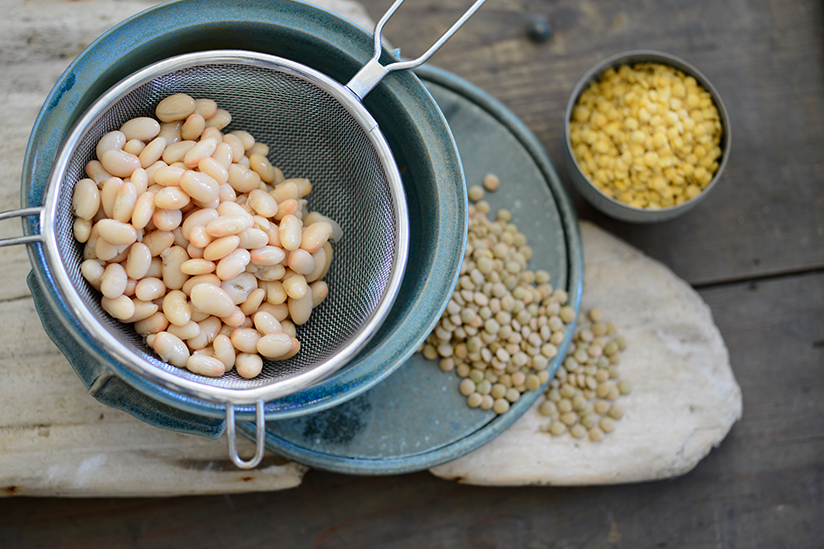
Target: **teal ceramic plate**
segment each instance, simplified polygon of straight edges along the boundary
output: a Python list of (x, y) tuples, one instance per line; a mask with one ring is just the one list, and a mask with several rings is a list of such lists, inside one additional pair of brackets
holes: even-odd
[[(301, 417), (267, 422), (265, 443), (268, 449), (292, 460), (315, 468), (351, 474), (394, 474), (423, 470), (459, 457), (486, 443), (506, 429), (534, 403), (542, 391), (528, 392), (505, 414), (498, 416), (492, 412), (469, 408), (458, 390), (459, 378), (453, 373), (443, 373), (434, 362), (416, 353), (386, 379), (368, 391), (334, 408)], [(431, 68), (420, 68), (416, 72), (441, 108), (452, 131), (462, 159), (467, 185), (480, 184), (484, 175), (491, 172), (498, 174), (502, 182), (500, 190), (485, 197), (494, 210), (506, 207), (513, 213), (513, 221), (526, 236), (535, 254), (530, 263), (533, 269), (543, 268), (551, 274), (553, 286), (568, 290), (573, 308), (579, 310), (582, 285), (582, 257), (580, 237), (574, 210), (551, 161), (538, 140), (511, 112), (478, 88), (446, 72)], [(572, 326), (551, 369), (553, 375), (570, 342)], [(254, 437), (254, 424), (241, 422), (239, 429), (248, 437)]]

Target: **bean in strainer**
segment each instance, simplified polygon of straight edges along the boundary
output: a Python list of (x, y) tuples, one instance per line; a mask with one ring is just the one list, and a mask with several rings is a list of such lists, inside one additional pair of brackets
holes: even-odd
[[(405, 266), (408, 232), (405, 202), (399, 176), (391, 152), (375, 121), (359, 101), (390, 71), (415, 67), (427, 60), (481, 4), (480, 0), (419, 59), (385, 66), (379, 64), (381, 27), (403, 1), (398, 0), (377, 24), (374, 35), (375, 55), (346, 86), (302, 65), (266, 54), (235, 50), (193, 53), (161, 61), (137, 72), (104, 94), (78, 121), (56, 157), (44, 195), (43, 206), (0, 214), (0, 219), (18, 216), (39, 216), (40, 233), (2, 241), (2, 245), (40, 242), (47, 267), (55, 282), (57, 294), (77, 316), (86, 335), (130, 371), (171, 391), (226, 405), (231, 457), (239, 467), (254, 467), (263, 455), (263, 403), (316, 382), (340, 367), (364, 345), (383, 320), (398, 290)], [(309, 177), (315, 186), (309, 206), (339, 221), (347, 234), (336, 248), (336, 265), (329, 275), (330, 299), (301, 333), (304, 350), (295, 358), (248, 381), (231, 374), (212, 381), (161, 363), (130, 328), (113, 321), (101, 310), (96, 293), (79, 277), (80, 247), (72, 238), (70, 204), (72, 191), (99, 138), (132, 117), (149, 115), (157, 101), (168, 94), (185, 92), (196, 97), (209, 97), (233, 114), (233, 127), (246, 130), (271, 147), (270, 159), (289, 175)], [(258, 450), (254, 460), (242, 462), (234, 449), (234, 405), (256, 404)]]

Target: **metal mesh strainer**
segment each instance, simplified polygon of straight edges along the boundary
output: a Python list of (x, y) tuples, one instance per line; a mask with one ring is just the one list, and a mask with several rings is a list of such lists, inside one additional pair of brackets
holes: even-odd
[[(381, 28), (403, 0), (397, 0), (375, 27), (375, 55), (346, 86), (301, 64), (269, 55), (243, 51), (200, 52), (167, 59), (136, 72), (103, 95), (78, 121), (54, 161), (42, 208), (30, 208), (0, 214), (0, 218), (27, 215), (40, 215), (40, 234), (8, 239), (0, 245), (40, 242), (60, 296), (76, 314), (88, 336), (132, 372), (171, 391), (226, 404), (231, 458), (241, 468), (255, 467), (263, 453), (263, 402), (289, 394), (316, 382), (344, 365), (374, 334), (388, 312), (400, 286), (406, 262), (408, 243), (408, 220), (402, 183), (389, 148), (376, 123), (360, 101), (389, 71), (420, 66), (485, 0), (480, 0), (424, 55), (413, 61), (383, 66), (379, 64)], [(344, 230), (344, 239), (335, 245), (333, 266), (326, 278), (330, 288), (329, 297), (298, 332), (302, 351), (289, 361), (266, 363), (260, 376), (249, 381), (232, 372), (219, 378), (206, 378), (161, 362), (130, 325), (120, 324), (101, 309), (98, 293), (79, 274), (83, 248), (73, 238), (71, 204), (74, 183), (80, 180), (100, 138), (133, 117), (152, 116), (159, 100), (174, 93), (186, 93), (197, 98), (211, 98), (233, 115), (230, 129), (244, 129), (270, 147), (269, 160), (289, 177), (306, 177), (314, 183), (308, 207), (336, 220)], [(234, 405), (256, 403), (258, 450), (254, 459), (244, 463), (236, 454), (234, 430)]]

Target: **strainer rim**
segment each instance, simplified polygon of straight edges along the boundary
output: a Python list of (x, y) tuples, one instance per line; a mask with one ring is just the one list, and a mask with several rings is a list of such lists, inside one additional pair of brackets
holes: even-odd
[[(409, 220), (405, 194), (393, 154), (377, 123), (358, 97), (341, 83), (312, 68), (297, 62), (270, 54), (235, 49), (201, 51), (174, 56), (149, 65), (133, 73), (113, 86), (98, 98), (75, 123), (59, 149), (49, 175), (44, 196), (41, 228), (43, 255), (59, 294), (64, 300), (80, 325), (93, 340), (121, 366), (143, 379), (171, 391), (212, 402), (240, 405), (276, 399), (313, 385), (346, 365), (376, 333), (390, 311), (399, 291), (407, 263), (409, 247)], [(359, 124), (374, 147), (388, 180), (397, 223), (393, 248), (396, 252), (386, 285), (375, 307), (360, 328), (339, 353), (310, 370), (256, 387), (242, 388), (215, 386), (184, 378), (164, 370), (138, 357), (97, 321), (86, 306), (72, 283), (60, 256), (55, 224), (48, 221), (55, 219), (64, 176), (78, 142), (88, 128), (99, 119), (103, 111), (111, 102), (151, 80), (179, 69), (207, 63), (237, 63), (277, 69), (315, 85), (328, 93), (342, 105)], [(81, 337), (80, 344), (97, 356), (97, 348)]]

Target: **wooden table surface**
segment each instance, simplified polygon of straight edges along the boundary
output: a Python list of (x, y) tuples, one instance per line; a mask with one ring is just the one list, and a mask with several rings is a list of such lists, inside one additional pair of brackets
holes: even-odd
[[(720, 186), (694, 210), (673, 221), (645, 227), (606, 219), (575, 197), (580, 217), (594, 221), (662, 262), (697, 289), (710, 308), (729, 349), (732, 366), (743, 392), (744, 414), (723, 443), (686, 476), (673, 480), (621, 486), (578, 488), (478, 488), (440, 480), (425, 472), (393, 477), (351, 477), (310, 470), (300, 487), (280, 492), (157, 499), (95, 499), (9, 498), (0, 500), (0, 547), (290, 547), (665, 548), (821, 548), (824, 527), (824, 400), (817, 396), (824, 388), (824, 73), (824, 11), (820, 2), (781, 0), (692, 1), (490, 0), (431, 62), (471, 81), (507, 105), (536, 133), (565, 178), (561, 157), (561, 120), (568, 96), (578, 79), (601, 58), (625, 50), (644, 48), (670, 52), (696, 65), (714, 84), (727, 104), (733, 129), (732, 155)], [(465, 0), (410, 0), (387, 27), (386, 35), (409, 56), (421, 53), (435, 34), (446, 29), (469, 2)], [(533, 17), (546, 17), (555, 32), (543, 43), (530, 40), (526, 30)], [(362, 0), (370, 15), (377, 20), (389, 0)]]

